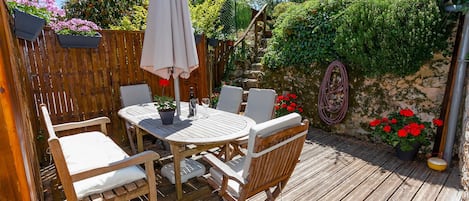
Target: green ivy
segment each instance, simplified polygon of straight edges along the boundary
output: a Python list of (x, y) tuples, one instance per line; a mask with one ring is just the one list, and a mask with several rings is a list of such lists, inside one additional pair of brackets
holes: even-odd
[(348, 4), (348, 0), (331, 0), (323, 1), (315, 0), (299, 4), (294, 4), (285, 12), (278, 17), (273, 33), (273, 37), (269, 43), (267, 51), (262, 61), (267, 68), (275, 69), (280, 67), (293, 66), (308, 70), (312, 64), (326, 64), (338, 58), (334, 49), (334, 41), (336, 32), (334, 24), (338, 15)]
[(434, 52), (442, 50), (447, 47), (445, 25), (436, 0), (357, 0), (352, 4), (346, 8), (340, 20), (340, 25), (337, 29), (337, 34), (335, 38), (335, 48), (340, 56), (344, 57), (348, 64), (363, 71), (366, 75), (373, 76), (389, 73), (400, 75), (407, 75), (416, 72), (424, 62), (431, 58)]

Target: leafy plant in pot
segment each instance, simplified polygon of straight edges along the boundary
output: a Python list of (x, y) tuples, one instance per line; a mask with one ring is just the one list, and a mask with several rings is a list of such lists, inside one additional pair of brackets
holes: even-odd
[(102, 29), (93, 22), (76, 18), (71, 19), (66, 21), (59, 21), (51, 24), (52, 29), (54, 30), (57, 35), (60, 45), (65, 48), (94, 48), (98, 47), (101, 37), (102, 37), (98, 31)]
[(43, 29), (44, 25), (56, 20), (59, 17), (65, 16), (65, 11), (57, 7), (54, 0), (48, 0), (40, 2), (31, 0), (10, 0), (6, 3), (11, 13), (14, 17), (15, 27), (14, 26), (15, 35), (20, 38), (31, 41), (34, 41), (38, 36), (42, 29)]
[(154, 96), (155, 105), (159, 113), (163, 125), (168, 125), (173, 123), (175, 110), (176, 110), (176, 105), (173, 98), (165, 96)]
[(396, 152), (398, 157), (403, 160), (412, 160), (418, 152), (421, 145), (426, 146), (430, 144), (430, 140), (432, 139), (434, 126), (443, 126), (443, 121), (439, 119), (432, 119), (433, 123), (424, 121), (419, 117), (417, 117), (411, 109), (402, 109), (398, 112), (393, 112), (386, 117), (382, 117), (372, 120), (369, 124), (372, 129), (372, 135), (379, 137), (384, 142), (396, 148)]

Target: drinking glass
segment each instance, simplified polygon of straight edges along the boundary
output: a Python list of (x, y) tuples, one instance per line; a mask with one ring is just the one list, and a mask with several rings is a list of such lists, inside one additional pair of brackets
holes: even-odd
[(208, 118), (208, 112), (207, 108), (209, 107), (210, 103), (210, 99), (208, 98), (202, 98), (201, 101), (202, 105), (204, 109), (204, 117)]

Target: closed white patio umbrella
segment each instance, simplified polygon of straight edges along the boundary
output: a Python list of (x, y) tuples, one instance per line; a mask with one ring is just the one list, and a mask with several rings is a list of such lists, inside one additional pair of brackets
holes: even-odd
[(180, 116), (180, 102), (179, 77), (187, 79), (190, 75), (190, 72), (197, 68), (199, 64), (190, 17), (187, 0), (150, 0), (147, 19), (147, 27), (145, 33), (140, 67), (165, 79), (170, 79), (171, 75), (174, 79), (175, 97), (177, 108), (177, 116)]

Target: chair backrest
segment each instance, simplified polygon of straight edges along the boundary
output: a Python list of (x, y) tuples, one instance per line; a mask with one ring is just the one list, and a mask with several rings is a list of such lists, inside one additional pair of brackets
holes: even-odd
[(151, 91), (148, 85), (146, 84), (138, 84), (134, 85), (120, 86), (120, 92), (122, 107), (138, 104), (148, 103), (152, 102), (152, 98)]
[(274, 112), (275, 101), (277, 95), (275, 91), (271, 89), (266, 89), (250, 88), (248, 96), (247, 103), (244, 115), (251, 118), (258, 124), (272, 119)]
[(295, 112), (254, 126), (250, 129), (247, 152), (243, 169), (243, 177), (246, 181), (250, 181), (243, 188), (244, 194), (253, 195), (259, 192), (263, 191), (263, 186), (269, 185), (281, 182), (286, 182), (291, 175), (299, 159), (309, 126), (308, 120), (301, 121), (301, 116)]
[(228, 112), (235, 113), (239, 113), (240, 108), (242, 100), (243, 90), (241, 87), (232, 86), (226, 85), (224, 85), (221, 90), (219, 97), (219, 98), (216, 109), (221, 110)]

